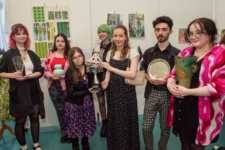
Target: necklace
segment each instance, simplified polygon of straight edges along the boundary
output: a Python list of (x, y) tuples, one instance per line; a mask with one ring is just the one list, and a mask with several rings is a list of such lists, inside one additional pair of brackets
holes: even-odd
[(22, 51), (19, 52), (21, 52), (21, 56), (23, 60), (26, 60), (26, 52), (25, 49), (23, 54), (22, 56)]
[(210, 52), (210, 50), (209, 50), (204, 53), (200, 55), (199, 55), (197, 51), (195, 51), (197, 58), (198, 56), (197, 63), (200, 59), (201, 61), (201, 57), (202, 59), (206, 54)]

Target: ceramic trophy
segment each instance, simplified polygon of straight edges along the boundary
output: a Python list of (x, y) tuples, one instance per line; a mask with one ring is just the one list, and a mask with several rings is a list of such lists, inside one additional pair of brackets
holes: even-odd
[(63, 76), (64, 74), (64, 70), (62, 69), (62, 65), (60, 64), (56, 64), (54, 67), (55, 70), (53, 71), (53, 75), (58, 76)]
[(87, 60), (88, 64), (87, 65), (90, 69), (92, 73), (93, 71), (94, 76), (94, 80), (93, 84), (92, 89), (91, 91), (93, 92), (97, 92), (99, 91), (101, 87), (100, 84), (101, 84), (98, 78), (97, 77), (97, 73), (98, 73), (100, 68), (100, 64), (102, 61), (99, 56), (100, 48), (100, 43), (96, 43), (94, 48), (92, 58), (91, 56), (90, 60)]

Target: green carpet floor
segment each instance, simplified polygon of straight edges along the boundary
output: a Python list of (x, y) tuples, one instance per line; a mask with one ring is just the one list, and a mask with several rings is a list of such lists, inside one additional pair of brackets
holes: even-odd
[[(62, 144), (59, 142), (60, 138), (59, 126), (55, 126), (53, 127), (42, 127), (40, 131), (40, 140), (39, 142), (43, 150), (72, 150), (72, 145), (70, 144)], [(19, 150), (19, 145), (15, 137), (10, 134), (7, 130), (5, 130), (1, 141), (0, 142), (0, 150)], [(99, 135), (101, 127), (101, 124), (99, 124), (95, 133), (89, 140), (90, 144), (90, 149), (93, 150), (107, 150), (106, 138), (101, 138)], [(170, 138), (168, 144), (168, 150), (180, 150), (181, 145), (178, 137), (175, 137), (171, 132)], [(159, 138), (160, 133), (159, 120), (159, 116), (157, 116), (153, 133), (154, 137), (154, 150), (158, 150), (157, 145)], [(206, 147), (206, 150), (212, 150), (214, 145), (223, 146), (225, 147), (225, 127), (223, 127), (222, 131), (221, 131), (219, 140), (217, 142)], [(145, 147), (144, 144), (141, 125), (143, 121), (142, 115), (140, 115), (139, 118), (139, 129), (141, 146), (141, 150), (144, 150)], [(28, 147), (32, 150), (32, 143), (33, 145), (31, 133), (29, 129), (27, 133), (26, 131), (26, 139)], [(6, 123), (9, 125), (14, 129), (14, 124), (15, 123), (11, 122)], [(81, 146), (80, 149), (82, 150)]]

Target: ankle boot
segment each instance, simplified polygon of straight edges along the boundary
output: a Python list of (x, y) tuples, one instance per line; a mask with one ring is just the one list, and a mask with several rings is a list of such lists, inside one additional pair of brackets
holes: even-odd
[(78, 138), (73, 138), (75, 139), (71, 139), (72, 145), (72, 149), (75, 150), (79, 150), (79, 147)]
[(90, 148), (89, 143), (82, 143), (82, 146), (83, 150), (90, 150)]
[(106, 118), (105, 120), (102, 121), (103, 123), (100, 133), (101, 138), (102, 137), (106, 137), (107, 127), (108, 122)]
[(79, 147), (79, 145), (76, 145), (76, 146), (72, 144), (72, 150), (80, 150)]

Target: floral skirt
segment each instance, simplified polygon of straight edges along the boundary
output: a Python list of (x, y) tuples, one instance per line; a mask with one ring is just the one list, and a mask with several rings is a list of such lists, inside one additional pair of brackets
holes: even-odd
[(66, 134), (68, 138), (81, 138), (86, 137), (93, 136), (94, 132), (96, 129), (96, 121), (95, 116), (94, 105), (93, 101), (89, 95), (85, 96), (83, 104), (84, 105), (80, 105), (72, 104), (68, 102), (65, 103), (65, 136)]

